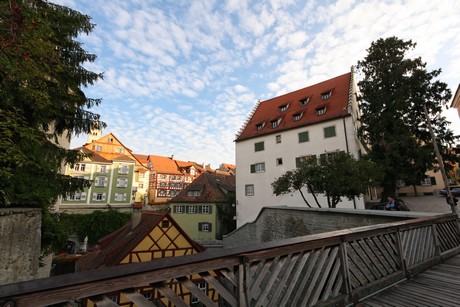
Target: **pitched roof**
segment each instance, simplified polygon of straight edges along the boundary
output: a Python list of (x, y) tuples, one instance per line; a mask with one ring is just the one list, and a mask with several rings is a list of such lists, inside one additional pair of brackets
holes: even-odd
[(115, 157), (111, 160), (116, 161), (120, 161), (131, 162), (135, 163), (137, 161), (131, 157), (127, 155), (121, 155), (116, 157)]
[(134, 154), (133, 152), (133, 155), (139, 162), (145, 166), (148, 164), (148, 155), (140, 154)]
[[(233, 200), (232, 195), (235, 190), (235, 175), (228, 175), (204, 172), (169, 202), (173, 203), (183, 202), (200, 203), (208, 203), (229, 202)], [(200, 196), (189, 196), (187, 191), (201, 191)], [(230, 192), (230, 193), (223, 192), (225, 191)]]
[(83, 271), (118, 265), (121, 260), (135, 247), (166, 217), (170, 222), (189, 242), (196, 251), (201, 252), (205, 250), (205, 248), (191, 239), (174, 220), (167, 212), (153, 211), (143, 211), (140, 223), (132, 230), (132, 220), (121, 228), (99, 240), (99, 247), (95, 250), (87, 255), (79, 259), (77, 263), (77, 271)]
[(154, 155), (149, 155), (148, 159), (150, 160), (152, 170), (158, 173), (171, 174), (178, 174), (178, 175), (182, 174), (174, 160), (169, 157), (160, 156)]
[(96, 163), (111, 163), (111, 161), (106, 159), (93, 151), (85, 147), (79, 147), (74, 149), (82, 152), (85, 154), (89, 154), (91, 156), (87, 157), (92, 161)]
[[(246, 124), (242, 129), (236, 139), (237, 142), (243, 140), (267, 134), (277, 133), (286, 130), (309, 125), (349, 115), (348, 110), (350, 87), (352, 80), (352, 73), (347, 73), (336, 77), (302, 89), (264, 101), (260, 102)], [(326, 112), (321, 115), (317, 115), (317, 110), (326, 107)], [(272, 129), (272, 122), (278, 122), (278, 126)], [(301, 104), (300, 101), (308, 99), (307, 103)], [(330, 98), (326, 96), (332, 90)]]

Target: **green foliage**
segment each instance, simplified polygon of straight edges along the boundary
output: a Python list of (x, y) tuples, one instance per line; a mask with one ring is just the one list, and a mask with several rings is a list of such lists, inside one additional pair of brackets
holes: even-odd
[(446, 84), (436, 80), (442, 70), (426, 71), (426, 64), (419, 57), (410, 59), (405, 55), (416, 46), (412, 41), (404, 41), (394, 37), (379, 39), (372, 43), (364, 60), (358, 62), (358, 68), (363, 78), (358, 84), (360, 89), (359, 99), (362, 113), (360, 120), (361, 124), (359, 134), (363, 142), (368, 148), (368, 155), (371, 160), (380, 166), (384, 174), (382, 181), (382, 185), (384, 189), (382, 198), (395, 193), (397, 179), (401, 179), (410, 184), (419, 184), (428, 169), (435, 169), (437, 164), (431, 138), (423, 105), (426, 105), (437, 138), (438, 146), (445, 155), (445, 161), (455, 162), (458, 158), (449, 154), (446, 149), (453, 144), (456, 138), (448, 127), (449, 123), (441, 114), (442, 106), (448, 103), (451, 97), (451, 93)]
[(318, 194), (324, 193), (327, 198), (327, 206), (334, 209), (344, 196), (351, 201), (355, 197), (359, 197), (366, 192), (367, 188), (376, 184), (378, 179), (379, 169), (372, 163), (365, 160), (356, 160), (353, 155), (342, 151), (339, 151), (332, 154), (325, 155), (321, 155), (319, 160), (315, 159), (310, 159), (302, 162), (299, 167), (294, 170), (286, 172), (284, 175), (276, 179), (272, 184), (273, 193), (278, 196), (284, 194), (292, 193), (299, 191), (303, 199), (308, 206), (312, 207), (306, 198), (302, 189), (307, 188), (309, 192), (313, 195), (317, 206), (321, 207), (317, 197)]
[(54, 237), (49, 212), (47, 212), (58, 196), (90, 186), (88, 181), (68, 177), (59, 173), (65, 163), (73, 164), (82, 159), (82, 154), (57, 146), (59, 137), (70, 139), (71, 134), (87, 133), (95, 126), (105, 127), (99, 120), (99, 115), (87, 111), (92, 107), (99, 104), (101, 100), (87, 98), (80, 88), (92, 84), (103, 75), (89, 71), (83, 67), (83, 63), (95, 61), (95, 55), (87, 53), (75, 38), (82, 33), (88, 34), (94, 27), (89, 17), (68, 8), (40, 0), (9, 0), (0, 2), (0, 192), (0, 206), (29, 206), (43, 208), (43, 243), (50, 243)]
[(109, 209), (108, 211), (103, 211), (99, 210), (95, 211), (90, 214), (59, 214), (59, 225), (60, 229), (65, 229), (65, 241), (60, 240), (61, 247), (65, 244), (69, 235), (73, 234), (77, 234), (82, 241), (88, 235), (88, 244), (96, 244), (100, 239), (125, 225), (131, 218), (131, 214), (117, 211), (113, 209)]

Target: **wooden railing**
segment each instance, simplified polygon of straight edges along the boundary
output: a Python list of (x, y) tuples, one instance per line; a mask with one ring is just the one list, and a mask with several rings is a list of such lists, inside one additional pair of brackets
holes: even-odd
[[(63, 275), (50, 278), (0, 286), (0, 306), (43, 306), (57, 304), (64, 306), (82, 299), (89, 299), (101, 306), (120, 306), (107, 297), (107, 293), (119, 291), (128, 302), (127, 306), (172, 306), (187, 306), (190, 302), (190, 293), (205, 306), (290, 306), (341, 305), (357, 303), (360, 299), (389, 285), (402, 280), (441, 262), (446, 258), (460, 252), (460, 235), (457, 215), (448, 214), (440, 216), (355, 228), (308, 236), (270, 242), (246, 247), (218, 250), (182, 257), (161, 259), (150, 262), (124, 265), (92, 271)], [(147, 287), (154, 289), (151, 297), (146, 298), (138, 289)], [(197, 276), (206, 283), (205, 292), (195, 285)], [(178, 288), (188, 288), (189, 298), (178, 292)]]

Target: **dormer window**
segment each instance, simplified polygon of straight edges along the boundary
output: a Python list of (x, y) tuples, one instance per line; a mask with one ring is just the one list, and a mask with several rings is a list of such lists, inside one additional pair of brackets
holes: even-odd
[(332, 94), (332, 90), (327, 91), (323, 92), (320, 95), (322, 100), (325, 100), (330, 98)]
[(298, 121), (302, 118), (303, 112), (299, 113), (297, 113), (293, 115), (293, 119), (294, 121)]
[(307, 97), (306, 97), (299, 100), (299, 104), (302, 106), (303, 106), (307, 105), (310, 100), (311, 96)]
[(317, 116), (324, 115), (326, 113), (327, 107), (328, 106), (322, 106), (320, 107), (319, 107), (315, 109), (316, 113)]
[(187, 196), (199, 196), (201, 195), (201, 191), (199, 190), (190, 190), (188, 191), (187, 192)]
[(269, 123), (271, 123), (271, 127), (273, 128), (277, 128), (278, 127), (281, 120), (282, 119), (276, 119), (278, 120), (274, 120)]
[(256, 125), (256, 130), (262, 130), (265, 124), (266, 123), (261, 123)]
[(290, 104), (284, 104), (286, 105), (279, 106), (279, 110), (282, 112), (284, 112), (288, 109), (289, 105)]

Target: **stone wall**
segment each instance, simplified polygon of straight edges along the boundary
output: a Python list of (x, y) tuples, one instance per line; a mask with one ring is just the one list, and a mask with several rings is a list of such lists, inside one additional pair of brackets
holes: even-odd
[(265, 242), (282, 239), (315, 234), (356, 227), (399, 221), (403, 219), (413, 218), (427, 215), (422, 213), (408, 212), (397, 212), (366, 210), (346, 209), (312, 208), (273, 207), (264, 207), (255, 221), (251, 223), (247, 223), (223, 238), (223, 244), (224, 248), (228, 248)]
[(37, 277), (39, 266), (41, 231), (41, 213), (40, 209), (19, 208), (0, 208), (0, 215), (0, 284), (6, 284), (34, 279)]

